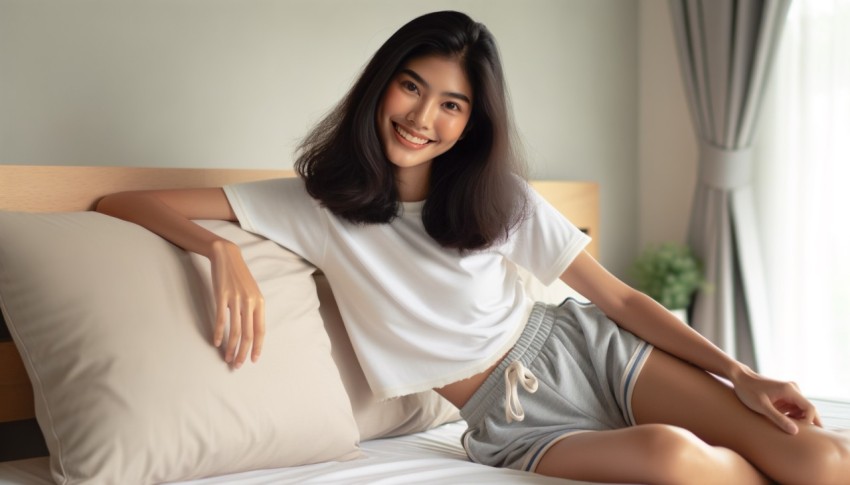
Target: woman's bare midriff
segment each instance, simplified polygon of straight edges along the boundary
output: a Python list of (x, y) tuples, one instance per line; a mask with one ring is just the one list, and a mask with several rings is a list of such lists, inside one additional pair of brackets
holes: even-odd
[(491, 373), (501, 362), (506, 356), (502, 356), (490, 367), (486, 370), (463, 380), (452, 383), (443, 387), (434, 389), (439, 394), (459, 409), (463, 407), (468, 401), (471, 396), (477, 391)]

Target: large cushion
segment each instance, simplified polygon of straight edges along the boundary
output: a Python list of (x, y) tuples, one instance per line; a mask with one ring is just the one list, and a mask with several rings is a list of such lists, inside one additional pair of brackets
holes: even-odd
[(222, 351), (211, 345), (213, 313), (208, 262), (200, 256), (190, 255), (136, 225), (95, 213), (32, 214), (0, 212), (0, 305), (33, 384), (37, 417), (51, 455), (51, 472), (58, 483), (150, 483), (193, 478), (259, 468), (288, 466), (355, 456), (358, 431), (345, 390), (331, 356), (330, 343), (321, 321), (311, 266), (275, 244), (245, 232), (230, 222), (198, 222), (240, 245), (266, 299), (267, 335), (262, 358), (235, 371), (222, 360)]

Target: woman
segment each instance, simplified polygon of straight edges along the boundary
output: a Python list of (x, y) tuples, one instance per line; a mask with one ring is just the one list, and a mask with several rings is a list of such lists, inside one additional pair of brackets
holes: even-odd
[[(494, 38), (484, 26), (457, 12), (439, 12), (418, 17), (401, 28), (379, 49), (348, 94), (302, 143), (296, 169), (301, 177), (208, 189), (122, 193), (103, 198), (97, 210), (143, 225), (182, 248), (207, 256), (212, 264), (217, 308), (213, 345), (225, 345), (225, 359), (237, 368), (261, 355), (264, 330), (263, 297), (235, 245), (193, 224), (192, 219), (230, 219), (292, 250), (322, 269), (331, 283), (351, 339), (375, 395), (387, 398), (432, 388), (458, 407), (470, 426), (462, 439), (470, 459), (491, 465), (519, 468), (549, 475), (596, 481), (660, 483), (766, 483), (768, 478), (785, 483), (843, 483), (850, 474), (850, 439), (822, 429), (816, 411), (793, 384), (767, 379), (736, 362), (650, 299), (616, 279), (583, 250), (589, 239), (528, 188), (514, 147), (503, 73)], [(519, 282), (516, 265), (527, 268), (545, 283), (559, 277), (593, 302), (548, 306), (530, 301)]]

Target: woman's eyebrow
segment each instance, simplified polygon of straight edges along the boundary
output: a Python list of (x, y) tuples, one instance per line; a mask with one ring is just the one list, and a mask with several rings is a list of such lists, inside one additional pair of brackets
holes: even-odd
[[(412, 70), (408, 68), (403, 68), (400, 72), (408, 75), (420, 84), (427, 88), (431, 88), (430, 87), (429, 83), (422, 78), (419, 74)], [(469, 104), (471, 104), (469, 97), (461, 93), (453, 92), (444, 92), (443, 95), (458, 99), (464, 101)]]

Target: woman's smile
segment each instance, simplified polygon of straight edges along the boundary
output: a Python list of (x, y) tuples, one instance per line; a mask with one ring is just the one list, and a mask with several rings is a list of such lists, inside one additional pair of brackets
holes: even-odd
[(397, 123), (393, 123), (397, 135), (401, 142), (415, 149), (419, 149), (424, 147), (429, 143), (433, 141), (412, 131), (404, 128)]

